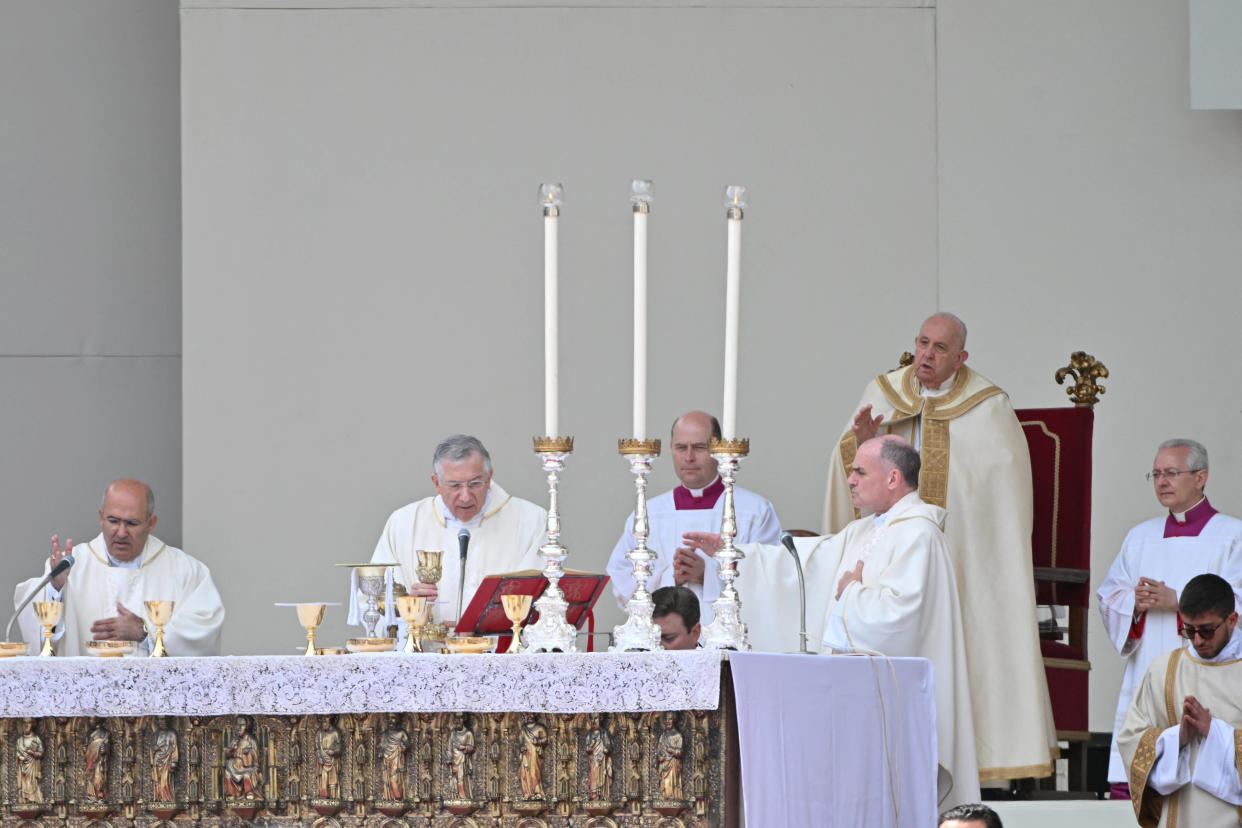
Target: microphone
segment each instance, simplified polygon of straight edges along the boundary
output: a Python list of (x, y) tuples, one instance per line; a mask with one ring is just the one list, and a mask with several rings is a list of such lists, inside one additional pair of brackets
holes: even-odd
[(807, 647), (806, 614), (806, 594), (804, 576), (799, 555), (796, 549), (793, 536), (788, 532), (782, 532), (781, 537), (781, 543), (789, 551), (795, 563), (798, 580), (800, 597), (800, 629), (799, 633), (800, 647), (799, 654), (810, 654)]
[(74, 563), (73, 555), (66, 555), (39, 583), (27, 596), (18, 607), (10, 619), (6, 628), (5, 638), (8, 642), (11, 632), (11, 628), (21, 612), (40, 592), (45, 586), (62, 573), (68, 570)]
[(459, 595), (457, 617), (460, 623), (464, 606), (463, 600), (464, 598), (464, 574), (467, 557), (468, 548), (471, 536), (469, 529), (463, 527), (458, 534), (460, 559), (459, 576)]

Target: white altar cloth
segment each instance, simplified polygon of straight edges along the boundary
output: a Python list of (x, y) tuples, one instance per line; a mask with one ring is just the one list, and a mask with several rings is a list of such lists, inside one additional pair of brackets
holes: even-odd
[(873, 828), (924, 828), (937, 823), (937, 747), (932, 666), (927, 659), (730, 653), (730, 660), (736, 696), (745, 823), (756, 826), (867, 826)]
[(722, 652), (710, 650), (676, 652), (467, 655), (408, 655), (399, 653), (329, 656), (245, 656), (194, 658), (14, 658), (0, 660), (0, 717), (270, 714), (288, 715), (410, 711), (433, 712), (637, 712), (718, 708)]

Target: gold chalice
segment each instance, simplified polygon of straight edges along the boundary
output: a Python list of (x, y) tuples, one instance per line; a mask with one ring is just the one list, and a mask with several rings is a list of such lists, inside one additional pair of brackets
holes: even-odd
[(520, 644), (521, 626), (530, 611), (533, 599), (531, 595), (508, 594), (500, 596), (506, 616), (513, 624), (513, 636), (507, 651), (509, 653), (516, 653)]
[[(443, 550), (416, 550), (417, 559), (416, 574), (421, 583), (437, 585), (442, 576), (442, 562)], [(436, 641), (444, 641), (448, 635), (449, 629), (445, 623), (429, 623), (422, 637)]]
[(404, 652), (408, 653), (423, 652), (421, 640), (421, 631), (428, 618), (430, 609), (426, 596), (414, 596), (404, 595), (394, 598), (400, 616), (407, 624), (407, 637)]
[(35, 601), (32, 605), (39, 623), (44, 627), (43, 642), (39, 656), (49, 657), (54, 656), (53, 641), (53, 629), (60, 620), (63, 612), (63, 601)]
[(149, 622), (156, 628), (156, 638), (150, 657), (167, 657), (168, 653), (164, 645), (163, 637), (164, 633), (163, 628), (170, 621), (176, 602), (167, 600), (147, 600), (145, 606)]
[(307, 646), (304, 656), (316, 656), (315, 630), (322, 623), (326, 610), (326, 603), (305, 603), (296, 605), (296, 611), (299, 622), (307, 631)]

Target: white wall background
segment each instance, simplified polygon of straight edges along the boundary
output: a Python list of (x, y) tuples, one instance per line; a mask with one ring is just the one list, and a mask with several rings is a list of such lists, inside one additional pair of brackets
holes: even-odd
[[(1008, 389), (1018, 406), (1061, 403), (1051, 372), (1080, 347), (1105, 360), (1113, 374), (1097, 414), (1094, 538), (1097, 583), (1128, 526), (1158, 510), (1143, 475), (1157, 441), (1179, 433), (1200, 438), (1212, 449), (1211, 497), (1219, 509), (1242, 513), (1238, 432), (1242, 395), (1229, 372), (1238, 285), (1242, 114), (1189, 110), (1186, 3), (941, 1), (934, 7), (738, 4), (584, 7), (407, 5), (384, 9), (257, 10), (183, 1), (184, 417), (159, 395), (177, 375), (62, 375), (60, 363), (87, 371), (116, 350), (176, 366), (176, 313), (175, 254), (176, 152), (167, 150), (177, 54), (164, 6), (5, 5), (0, 80), (8, 111), (34, 113), (0, 127), (5, 176), (3, 229), (5, 422), (10, 559), (38, 559), (50, 528), (89, 533), (100, 484), (118, 473), (146, 475), (166, 505), (178, 488), (177, 427), (184, 422), (185, 546), (212, 564), (229, 606), (227, 651), (289, 651), (302, 635), (271, 601), (344, 597), (345, 577), (330, 564), (367, 556), (388, 511), (429, 491), (427, 458), (435, 441), (455, 429), (476, 432), (490, 445), (504, 486), (543, 503), (545, 494), (529, 439), (541, 429), (541, 232), (533, 195), (540, 180), (563, 180), (569, 197), (562, 219), (562, 423), (579, 440), (562, 479), (570, 566), (602, 566), (630, 506), (631, 481), (614, 443), (629, 432), (629, 178), (653, 178), (651, 422), (663, 424), (687, 407), (719, 407), (724, 227), (719, 191), (735, 181), (753, 190), (744, 233), (741, 431), (753, 440), (740, 482), (772, 497), (786, 525), (817, 525), (826, 456), (865, 379), (892, 362), (930, 309), (952, 309), (970, 322), (972, 364)], [(1109, 728), (1120, 665), (1094, 622), (1091, 727)], [(143, 318), (146, 339), (119, 340), (122, 324), (82, 333), (85, 322)], [(87, 416), (68, 404), (88, 398), (111, 405), (109, 416)], [(672, 484), (668, 457), (657, 462), (653, 486)], [(339, 610), (324, 635), (345, 636)], [(165, 275), (134, 288), (135, 272)]]

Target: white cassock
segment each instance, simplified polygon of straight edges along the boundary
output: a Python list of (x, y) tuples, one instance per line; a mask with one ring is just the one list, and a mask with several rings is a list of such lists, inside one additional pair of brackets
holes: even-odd
[[(1176, 612), (1154, 610), (1147, 612), (1140, 631), (1132, 626), (1134, 615), (1134, 589), (1141, 576), (1163, 581), (1179, 595), (1187, 582), (1198, 574), (1213, 573), (1221, 576), (1233, 586), (1238, 606), (1242, 610), (1242, 521), (1216, 512), (1210, 517), (1196, 536), (1164, 537), (1168, 516), (1143, 522), (1130, 530), (1098, 591), (1100, 611), (1110, 640), (1126, 662), (1114, 722), (1114, 736), (1108, 768), (1108, 782), (1127, 782), (1126, 768), (1118, 751), (1117, 739), (1136, 688), (1155, 658), (1181, 646)], [(1193, 521), (1194, 512), (1206, 504), (1206, 499), (1187, 513)]]
[[(1184, 826), (1188, 828), (1236, 828), (1242, 821), (1242, 764), (1237, 760), (1242, 739), (1242, 636), (1236, 629), (1229, 643), (1212, 661), (1201, 660), (1189, 644), (1155, 659), (1143, 676), (1117, 739), (1129, 775), (1132, 803), (1140, 826)], [(1192, 738), (1185, 747), (1179, 748), (1180, 717), (1185, 696), (1192, 695), (1211, 712), (1211, 725), (1207, 738)]]
[(939, 766), (938, 793), (940, 809), (979, 800), (980, 792), (966, 648), (953, 561), (941, 525), (946, 511), (924, 502), (912, 491), (881, 516), (866, 516), (849, 524), (842, 532), (830, 539), (818, 553), (827, 561), (839, 561), (829, 581), (817, 585), (834, 596), (840, 579), (863, 561), (862, 581), (851, 582), (838, 599), (830, 597), (823, 623), (822, 642), (825, 651), (862, 651), (894, 657), (921, 657), (931, 660), (934, 672)]
[(980, 777), (983, 781), (1051, 775), (1055, 732), (1037, 629), (1031, 543), (1033, 504), (1029, 451), (1022, 429), (1004, 391), (965, 365), (937, 391), (922, 389), (912, 367), (879, 376), (867, 386), (831, 458), (825, 508), (824, 533), (836, 532), (856, 517), (846, 479), (857, 447), (849, 424), (862, 405), (873, 405), (871, 416), (884, 415), (879, 434), (899, 434), (920, 450), (922, 465), (918, 490), (924, 501), (947, 509), (945, 531), (955, 566), (968, 654)]
[[(651, 563), (652, 575), (647, 584), (648, 591), (675, 584), (673, 565), (675, 550), (683, 545), (682, 536), (687, 532), (720, 533), (723, 514), (723, 496), (718, 496), (711, 508), (677, 509), (675, 493), (680, 486), (647, 501), (649, 532), (646, 546), (658, 556)], [(771, 503), (759, 495), (746, 489), (734, 487), (734, 503), (737, 525), (735, 544), (750, 543), (779, 543), (780, 525)], [(636, 585), (632, 576), (633, 564), (624, 556), (637, 545), (632, 532), (634, 516), (632, 512), (626, 520), (623, 532), (610, 557), (607, 569), (618, 605), (624, 611)], [(705, 562), (703, 584), (685, 584), (700, 598), (701, 624), (708, 625), (715, 618), (711, 603), (719, 597), (718, 563), (711, 557), (698, 552)], [(705, 492), (720, 484), (718, 479)]]
[(400, 566), (394, 578), (405, 585), (417, 583), (417, 550), (442, 550), (442, 572), (432, 619), (438, 622), (454, 623), (459, 619), (458, 604), (459, 575), (461, 571), (458, 534), (465, 527), (471, 533), (464, 576), (463, 610), (469, 603), (486, 576), (525, 570), (542, 570), (544, 562), (537, 552), (546, 539), (546, 511), (533, 503), (510, 495), (493, 481), (481, 511), (470, 522), (457, 521), (438, 494), (407, 505), (390, 514), (371, 559), (375, 562), (397, 562)]
[[(748, 640), (752, 650), (764, 652), (796, 652), (800, 651), (801, 603), (796, 565), (784, 545), (745, 544), (739, 547), (746, 557), (740, 562), (735, 583), (741, 602), (741, 616), (748, 629)], [(810, 652), (817, 652), (822, 638), (823, 624), (833, 591), (826, 588), (839, 563), (839, 547), (830, 547), (831, 535), (808, 538), (794, 538), (806, 586), (806, 605), (807, 647)]]
[[(86, 643), (94, 638), (90, 629), (95, 620), (117, 616), (117, 602), (136, 615), (146, 620), (145, 600), (171, 600), (175, 602), (172, 618), (164, 628), (165, 647), (171, 656), (207, 656), (220, 654), (220, 635), (225, 613), (220, 596), (205, 565), (191, 556), (149, 535), (137, 567), (116, 566), (110, 562), (103, 533), (89, 542), (76, 545), (73, 550), (75, 561), (60, 596), (64, 603), (63, 620), (56, 630), (60, 638), (56, 646), (57, 654), (65, 656), (87, 655)], [(36, 644), (41, 641), (41, 629), (30, 606), (19, 616), (22, 633), (26, 641)], [(21, 601), (49, 571), (46, 561), (43, 575), (18, 584), (15, 594), (15, 604)]]

